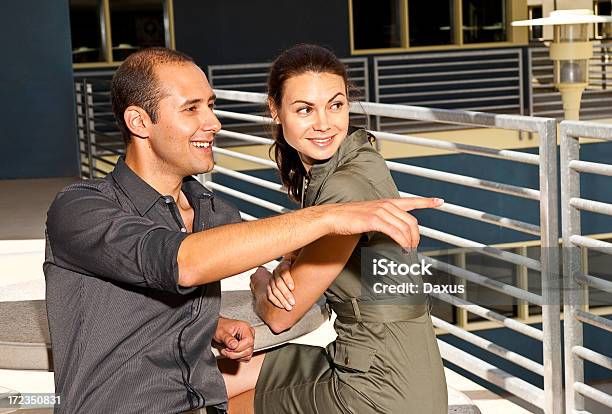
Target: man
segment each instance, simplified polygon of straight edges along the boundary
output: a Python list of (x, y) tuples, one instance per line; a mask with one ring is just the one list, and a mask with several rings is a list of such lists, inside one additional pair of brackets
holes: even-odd
[(219, 317), (220, 279), (251, 269), (303, 246), (327, 234), (355, 234), (370, 231), (384, 231), (406, 248), (419, 242), (416, 221), (403, 210), (434, 206), (434, 199), (408, 199), (314, 207), (254, 222), (241, 223), (236, 209), (206, 189), (190, 176), (213, 169), (212, 142), (221, 125), (213, 112), (215, 96), (203, 72), (186, 55), (166, 49), (154, 48), (133, 53), (118, 69), (112, 81), (111, 94), (114, 113), (126, 143), (126, 155), (106, 179), (86, 181), (66, 187), (57, 196), (48, 213), (46, 258), (44, 268), (47, 284), (47, 304), (53, 351), (56, 392), (62, 395), (55, 413), (178, 413), (206, 406), (209, 412), (224, 412), (227, 408), (225, 386), (210, 349), (212, 341), (218, 343), (224, 356), (238, 360), (249, 360), (253, 351), (253, 330), (247, 323)]

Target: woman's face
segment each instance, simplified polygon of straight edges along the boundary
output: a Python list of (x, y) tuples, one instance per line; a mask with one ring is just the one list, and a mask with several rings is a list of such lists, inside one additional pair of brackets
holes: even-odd
[(347, 135), (349, 120), (349, 106), (346, 94), (346, 84), (341, 76), (330, 73), (322, 73), (306, 72), (286, 80), (280, 108), (271, 107), (271, 112), (276, 121), (281, 123), (285, 139), (290, 146), (297, 150), (307, 171), (316, 161), (325, 160), (331, 158)]

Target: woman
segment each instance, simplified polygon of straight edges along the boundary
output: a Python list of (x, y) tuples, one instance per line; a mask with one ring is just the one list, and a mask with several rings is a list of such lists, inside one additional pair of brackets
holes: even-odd
[[(334, 327), (339, 337), (325, 349), (301, 345), (287, 345), (255, 358), (248, 369), (257, 379), (255, 391), (255, 413), (392, 413), (447, 414), (446, 387), (441, 359), (423, 294), (397, 295), (381, 295), (372, 286), (375, 281), (388, 283), (409, 281), (417, 285), (422, 283), (418, 275), (377, 278), (369, 272), (372, 259), (415, 261), (415, 254), (407, 255), (390, 239), (379, 233), (358, 236), (327, 236), (284, 258), (273, 276), (261, 269), (253, 275), (251, 285), (256, 301), (257, 312), (273, 331), (280, 332), (294, 325), (324, 293), (329, 307), (338, 315)], [(284, 52), (273, 63), (268, 80), (270, 113), (277, 125), (274, 150), (282, 181), (291, 197), (306, 207), (319, 204), (345, 202), (398, 196), (398, 192), (383, 159), (371, 145), (372, 137), (363, 129), (349, 129), (348, 79), (344, 65), (327, 49), (312, 45), (298, 45)], [(418, 233), (413, 236), (414, 248), (418, 242)]]

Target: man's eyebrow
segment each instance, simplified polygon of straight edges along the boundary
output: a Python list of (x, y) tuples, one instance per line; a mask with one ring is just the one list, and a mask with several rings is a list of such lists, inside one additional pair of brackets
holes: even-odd
[(180, 105), (180, 107), (191, 106), (189, 105), (199, 104), (203, 102), (203, 100), (199, 98), (195, 99), (191, 99), (184, 102)]
[[(297, 100), (293, 102), (292, 101), (291, 105), (298, 103), (301, 103), (306, 104), (312, 106), (315, 104), (304, 100)], [(340, 92), (337, 92), (333, 97), (328, 100), (328, 102), (330, 102), (337, 98), (339, 95), (344, 96), (345, 96), (344, 93)]]
[(208, 100), (209, 101), (215, 101), (217, 100), (217, 96), (214, 94), (210, 96)]

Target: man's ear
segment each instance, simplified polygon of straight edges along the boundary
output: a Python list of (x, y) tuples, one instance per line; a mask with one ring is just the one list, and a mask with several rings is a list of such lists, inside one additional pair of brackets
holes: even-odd
[(271, 98), (269, 98), (268, 101), (268, 105), (271, 116), (273, 120), (276, 124), (280, 124), (280, 120), (278, 116), (278, 110), (276, 106)]
[(124, 112), (124, 120), (130, 132), (135, 136), (139, 138), (148, 138), (150, 135), (149, 127), (153, 124), (148, 114), (142, 108), (133, 105), (126, 108)]

